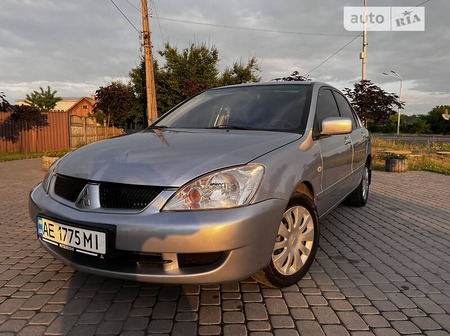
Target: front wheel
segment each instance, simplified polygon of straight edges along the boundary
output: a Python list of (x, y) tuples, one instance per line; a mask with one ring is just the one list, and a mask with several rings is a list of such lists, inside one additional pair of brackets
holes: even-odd
[(254, 275), (254, 278), (258, 281), (269, 286), (282, 287), (286, 287), (297, 283), (308, 271), (314, 259), (318, 247), (319, 237), (319, 220), (316, 208), (314, 203), (308, 196), (301, 194), (292, 198), (287, 207), (280, 222), (276, 239), (274, 246), (270, 263), (265, 269)]

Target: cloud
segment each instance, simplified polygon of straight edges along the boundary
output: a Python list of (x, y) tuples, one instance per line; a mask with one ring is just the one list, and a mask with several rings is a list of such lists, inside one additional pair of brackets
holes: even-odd
[[(314, 80), (330, 82), (340, 89), (352, 86), (354, 82), (360, 80), (362, 39), (358, 38), (324, 63), (319, 65), (360, 33), (345, 31), (343, 23), (343, 6), (362, 6), (360, 0), (319, 0), (315, 1), (299, 0), (272, 1), (266, 0), (236, 0), (222, 1), (214, 0), (191, 2), (180, 0), (153, 0), (151, 26), (154, 51), (161, 50), (167, 42), (182, 49), (193, 43), (206, 43), (218, 47), (222, 69), (240, 59), (255, 57), (260, 61), (264, 80), (287, 75), (296, 69), (302, 74), (309, 73)], [(107, 85), (107, 80), (127, 77), (129, 70), (138, 65), (141, 54), (138, 30), (141, 26), (140, 2), (135, 0), (113, 0), (134, 26), (130, 24), (110, 1), (3, 0), (0, 15), (0, 91), (5, 91), (9, 100), (24, 98), (25, 94), (48, 84), (61, 95), (75, 96), (92, 95), (100, 85)], [(398, 80), (381, 75), (393, 69), (402, 75), (405, 81), (406, 113), (427, 113), (434, 105), (449, 104), (450, 72), (448, 65), (450, 49), (450, 33), (447, 28), (447, 14), (450, 10), (450, 2), (443, 0), (431, 0), (425, 4), (426, 18), (424, 32), (368, 32), (367, 75), (377, 85), (398, 90)], [(414, 6), (424, 1), (398, 0), (378, 0), (376, 6)]]

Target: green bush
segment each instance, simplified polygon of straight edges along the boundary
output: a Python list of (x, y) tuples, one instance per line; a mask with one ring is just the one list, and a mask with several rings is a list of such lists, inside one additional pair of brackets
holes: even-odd
[(43, 153), (41, 152), (33, 152), (31, 153), (0, 153), (0, 162), (4, 162), (8, 161), (19, 160), (25, 159), (36, 158), (42, 157)]
[(385, 155), (382, 157), (386, 160), (394, 160), (392, 159), (402, 160), (407, 159), (407, 155), (401, 154), (390, 153)]
[(72, 150), (69, 149), (61, 149), (63, 150), (58, 150), (48, 151), (44, 152), (44, 155), (42, 156), (53, 157), (61, 157), (65, 155), (66, 154)]

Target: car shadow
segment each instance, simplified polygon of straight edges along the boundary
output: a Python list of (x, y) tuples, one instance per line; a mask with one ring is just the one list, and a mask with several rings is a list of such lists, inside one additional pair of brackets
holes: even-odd
[(157, 334), (193, 336), (203, 333), (223, 334), (222, 321), (244, 323), (244, 295), (248, 301), (254, 296), (253, 301), (262, 302), (261, 289), (260, 285), (251, 279), (219, 285), (166, 285), (119, 280), (78, 272), (53, 259), (51, 264), (56, 268), (61, 267), (48, 282), (60, 288), (49, 299), (42, 311), (55, 317), (45, 330), (45, 334), (58, 335), (135, 335)]

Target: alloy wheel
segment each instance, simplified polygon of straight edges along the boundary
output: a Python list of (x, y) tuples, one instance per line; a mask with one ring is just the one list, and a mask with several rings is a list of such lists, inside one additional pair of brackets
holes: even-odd
[(276, 241), (272, 255), (272, 261), (275, 268), (281, 275), (288, 276), (297, 273), (305, 264), (311, 254), (315, 236), (313, 219), (307, 208), (297, 205), (286, 210), (280, 224)]

